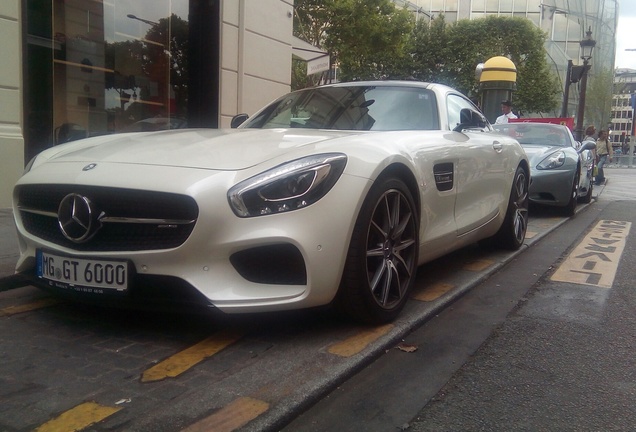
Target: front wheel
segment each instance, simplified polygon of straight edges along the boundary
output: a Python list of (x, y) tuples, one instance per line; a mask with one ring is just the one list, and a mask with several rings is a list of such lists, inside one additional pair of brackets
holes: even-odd
[(391, 321), (396, 318), (408, 299), (408, 294), (414, 282), (417, 265), (419, 241), (418, 236), (418, 214), (412, 194), (404, 182), (397, 178), (380, 179), (371, 189), (364, 202), (355, 225), (348, 252), (343, 276), (335, 302), (336, 308), (348, 316), (365, 323), (377, 324)]
[(585, 204), (589, 204), (592, 200), (593, 190), (593, 183), (590, 181), (587, 192), (585, 196), (581, 198), (581, 202)]
[(587, 173), (591, 175), (587, 176), (588, 183), (588, 187), (586, 195), (579, 200), (583, 203), (588, 204), (592, 201), (593, 189), (593, 179), (590, 172)]
[(579, 179), (580, 179), (578, 169), (576, 174), (575, 174), (570, 194), (570, 198), (567, 204), (563, 209), (565, 216), (572, 216), (575, 214), (578, 201)]

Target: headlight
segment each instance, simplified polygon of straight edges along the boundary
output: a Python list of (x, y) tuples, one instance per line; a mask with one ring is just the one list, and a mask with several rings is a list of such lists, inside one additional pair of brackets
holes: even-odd
[(231, 208), (238, 217), (249, 217), (287, 212), (306, 207), (318, 201), (331, 189), (343, 172), (347, 161), (346, 155), (338, 153), (332, 153), (310, 156), (285, 163), (235, 185), (228, 191), (228, 198)]
[(566, 157), (565, 152), (559, 151), (554, 153), (547, 157), (537, 165), (537, 169), (541, 170), (545, 170), (552, 169), (560, 167), (565, 163)]

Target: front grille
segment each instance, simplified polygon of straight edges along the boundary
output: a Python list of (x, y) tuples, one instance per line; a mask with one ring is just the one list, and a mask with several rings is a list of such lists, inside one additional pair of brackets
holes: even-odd
[[(198, 207), (193, 198), (183, 195), (141, 190), (68, 185), (22, 185), (17, 190), (19, 214), (25, 229), (31, 234), (47, 241), (78, 251), (135, 251), (165, 249), (177, 247), (185, 241), (193, 230), (198, 214)], [(58, 223), (57, 214), (60, 203), (70, 193), (79, 194), (88, 198), (97, 210), (105, 216), (105, 220), (122, 218), (123, 222), (112, 223), (104, 222), (91, 239), (83, 243), (76, 243), (66, 238), (61, 231)], [(169, 224), (156, 223), (158, 220), (177, 221), (188, 221), (187, 223)]]

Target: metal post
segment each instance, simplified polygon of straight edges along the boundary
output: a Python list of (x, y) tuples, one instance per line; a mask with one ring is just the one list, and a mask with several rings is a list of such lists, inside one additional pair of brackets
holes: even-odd
[(576, 132), (576, 141), (582, 141), (584, 134), (584, 130), (585, 128), (583, 123), (584, 121), (585, 99), (586, 93), (587, 79), (589, 67), (588, 60), (584, 58), (583, 70), (580, 89), (579, 102), (577, 113)]
[(562, 105), (561, 118), (566, 118), (568, 115), (569, 93), (569, 88), (571, 83), (572, 75), (572, 71), (573, 61), (568, 59), (568, 63), (565, 83), (563, 99)]

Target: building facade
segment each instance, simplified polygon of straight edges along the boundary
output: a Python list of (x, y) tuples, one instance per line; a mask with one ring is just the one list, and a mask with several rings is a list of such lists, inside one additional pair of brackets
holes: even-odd
[(629, 140), (636, 134), (636, 126), (634, 117), (636, 109), (636, 70), (630, 69), (617, 69), (614, 80), (615, 86), (614, 96), (613, 97), (610, 133), (610, 138), (614, 148), (618, 152), (619, 148), (621, 154), (625, 154), (628, 147)]
[(185, 125), (200, 127), (226, 127), (235, 114), (243, 112), (251, 114), (259, 107), (289, 90), (291, 79), (293, 0), (3, 0), (0, 5), (0, 50), (3, 54), (0, 70), (0, 208), (10, 208), (12, 189), (28, 160), (43, 149), (79, 138), (117, 132), (181, 127)]
[[(473, 19), (482, 18), (490, 15), (527, 18), (546, 33), (547, 37), (545, 47), (549, 62), (565, 88), (568, 65), (568, 60), (572, 60), (574, 65), (582, 64), (580, 42), (589, 28), (592, 32), (592, 36), (596, 43), (591, 64), (589, 80), (593, 80), (596, 72), (602, 69), (614, 69), (616, 42), (616, 32), (618, 16), (618, 0), (410, 0), (393, 0), (396, 4), (407, 7), (415, 13), (418, 19), (431, 19), (442, 14), (448, 23), (463, 19)], [(567, 104), (568, 117), (575, 115), (578, 104), (578, 91), (571, 87)], [(553, 113), (556, 118), (559, 113)]]

